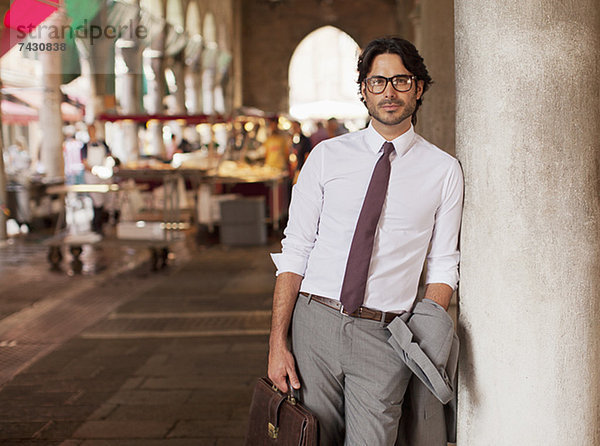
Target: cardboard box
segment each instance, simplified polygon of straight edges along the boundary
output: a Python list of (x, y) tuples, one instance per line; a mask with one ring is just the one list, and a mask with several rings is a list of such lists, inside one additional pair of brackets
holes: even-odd
[(248, 197), (220, 202), (220, 212), (221, 216), (220, 231), (220, 240), (223, 245), (264, 245), (267, 241), (267, 230), (265, 220), (265, 201), (264, 197)]

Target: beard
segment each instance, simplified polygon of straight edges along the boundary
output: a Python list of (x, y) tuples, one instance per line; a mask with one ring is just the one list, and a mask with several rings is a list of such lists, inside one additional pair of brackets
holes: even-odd
[[(385, 125), (392, 126), (397, 125), (409, 118), (414, 114), (416, 107), (416, 95), (414, 95), (406, 102), (401, 99), (384, 99), (377, 103), (374, 102), (372, 97), (370, 98), (366, 98), (366, 105), (370, 116), (374, 119)], [(387, 111), (381, 107), (387, 106), (385, 105), (396, 105), (398, 108), (394, 111)]]

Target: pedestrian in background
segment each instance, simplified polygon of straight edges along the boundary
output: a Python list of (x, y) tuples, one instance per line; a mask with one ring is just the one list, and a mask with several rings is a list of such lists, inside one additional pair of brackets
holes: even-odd
[(310, 137), (310, 139), (312, 147), (314, 147), (320, 143), (322, 141), (328, 138), (329, 138), (328, 130), (325, 127), (324, 123), (321, 121), (317, 121), (316, 124), (317, 129), (314, 131)]
[[(88, 132), (89, 140), (84, 145), (81, 150), (81, 155), (84, 166), (84, 178), (86, 184), (102, 184), (106, 182), (105, 179), (101, 178), (96, 168), (105, 166), (107, 159), (111, 154), (110, 150), (105, 141), (97, 138), (95, 123), (88, 126)], [(108, 219), (108, 214), (105, 208), (106, 194), (94, 192), (89, 194), (92, 200), (93, 206), (93, 217), (91, 227), (92, 231), (102, 235), (102, 226)]]
[(263, 145), (265, 149), (265, 165), (277, 169), (287, 171), (289, 163), (289, 147), (288, 140), (281, 132), (278, 127), (278, 118), (272, 118), (268, 120), (268, 136)]
[(63, 145), (64, 171), (66, 184), (71, 185), (84, 183), (84, 165), (82, 159), (82, 149), (84, 144), (76, 138), (76, 131), (74, 126), (67, 126), (64, 131), (65, 135), (65, 139)]
[(295, 183), (300, 172), (312, 148), (311, 142), (307, 136), (303, 134), (300, 122), (296, 121), (292, 121), (292, 151), (296, 158), (296, 163), (293, 178), (293, 183)]
[(5, 161), (5, 171), (7, 175), (8, 182), (7, 186), (9, 207), (10, 216), (16, 221), (21, 231), (28, 232), (31, 224), (30, 187), (31, 161), (31, 157), (24, 138), (18, 137), (15, 142), (7, 147), (4, 157)]

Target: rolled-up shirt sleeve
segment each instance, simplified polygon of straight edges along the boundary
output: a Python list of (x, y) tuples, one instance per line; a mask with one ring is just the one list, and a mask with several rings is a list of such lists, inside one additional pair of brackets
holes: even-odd
[(435, 222), (431, 240), (430, 248), (427, 258), (427, 264), (426, 283), (444, 283), (456, 289), (459, 278), (458, 265), (460, 256), (458, 248), (458, 241), (461, 222), (463, 199), (463, 175), (459, 162), (455, 160), (446, 177), (442, 193), (442, 199), (436, 213)]
[(323, 202), (322, 172), (323, 168), (323, 149), (321, 145), (317, 145), (309, 155), (299, 175), (297, 182), (293, 187), (287, 227), (284, 231), (284, 236), (281, 253), (272, 253), (271, 257), (277, 269), (276, 275), (286, 272), (291, 272), (303, 276), (306, 270), (309, 257), (315, 243), (318, 233), (318, 228)]

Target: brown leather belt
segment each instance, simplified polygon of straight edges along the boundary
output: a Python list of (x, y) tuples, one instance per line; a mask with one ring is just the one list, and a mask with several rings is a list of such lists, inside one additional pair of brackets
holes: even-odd
[(401, 313), (384, 312), (377, 310), (375, 310), (362, 306), (350, 314), (344, 308), (340, 301), (321, 296), (302, 292), (301, 294), (311, 300), (319, 303), (335, 310), (347, 316), (372, 320), (388, 323), (390, 322), (395, 318), (401, 315)]

